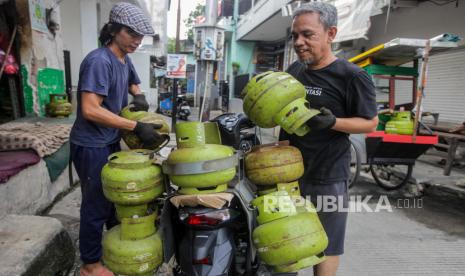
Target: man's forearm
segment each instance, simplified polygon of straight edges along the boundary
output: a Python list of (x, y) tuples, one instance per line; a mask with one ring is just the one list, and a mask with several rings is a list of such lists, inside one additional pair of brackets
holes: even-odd
[(337, 118), (335, 125), (331, 128), (334, 130), (351, 134), (363, 133), (367, 133), (375, 131), (378, 123), (378, 118), (377, 116), (372, 119), (366, 119), (358, 117), (348, 118)]
[(134, 95), (141, 94), (143, 93), (141, 91), (139, 85), (133, 84), (132, 83), (129, 87), (129, 93), (134, 96)]

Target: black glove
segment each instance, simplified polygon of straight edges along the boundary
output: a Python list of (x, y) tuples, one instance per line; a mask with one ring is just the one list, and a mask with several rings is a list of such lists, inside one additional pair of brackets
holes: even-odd
[(160, 129), (164, 126), (163, 125), (150, 123), (137, 122), (135, 129), (134, 127), (134, 132), (139, 138), (142, 142), (144, 148), (151, 148), (156, 147), (161, 144), (166, 139), (155, 130)]
[(331, 128), (335, 125), (336, 121), (336, 118), (329, 109), (323, 107), (319, 110), (321, 113), (309, 119), (306, 123), (310, 128), (312, 130), (326, 130)]
[(132, 111), (148, 111), (149, 107), (149, 106), (148, 102), (147, 102), (144, 94), (137, 94), (133, 96), (133, 100), (130, 104), (135, 105), (129, 110)]

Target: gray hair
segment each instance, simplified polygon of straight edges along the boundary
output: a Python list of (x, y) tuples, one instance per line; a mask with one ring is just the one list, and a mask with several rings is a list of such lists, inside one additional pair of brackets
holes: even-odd
[(305, 3), (300, 6), (294, 10), (293, 15), (293, 19), (303, 14), (316, 12), (320, 15), (319, 18), (321, 24), (323, 24), (324, 28), (327, 29), (333, 26), (337, 26), (337, 10), (335, 6), (328, 3), (317, 1), (319, 2), (315, 2)]

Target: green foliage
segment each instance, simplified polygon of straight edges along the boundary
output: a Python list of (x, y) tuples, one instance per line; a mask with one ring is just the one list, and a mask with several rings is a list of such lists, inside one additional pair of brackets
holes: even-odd
[(197, 4), (196, 8), (192, 11), (190, 13), (187, 19), (184, 20), (185, 25), (187, 28), (187, 35), (188, 39), (192, 41), (194, 38), (193, 27), (195, 23), (195, 19), (199, 16), (204, 16), (205, 14), (205, 5), (201, 4)]
[(167, 50), (169, 54), (173, 54), (176, 53), (175, 48), (176, 44), (176, 40), (175, 38), (171, 38), (169, 37), (168, 39)]

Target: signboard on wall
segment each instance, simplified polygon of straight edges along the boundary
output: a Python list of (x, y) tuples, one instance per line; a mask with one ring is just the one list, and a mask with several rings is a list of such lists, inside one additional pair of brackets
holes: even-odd
[(29, 11), (31, 23), (31, 28), (34, 30), (38, 30), (36, 31), (47, 33), (48, 29), (46, 23), (46, 14), (44, 2), (43, 0), (29, 0)]
[(186, 71), (187, 55), (183, 54), (168, 54), (167, 57), (167, 68), (166, 77), (171, 78), (186, 78)]
[(40, 115), (45, 115), (45, 105), (50, 102), (50, 94), (65, 94), (64, 71), (52, 68), (40, 68), (38, 71), (37, 81), (38, 85), (37, 92), (38, 90), (38, 95), (40, 110)]

